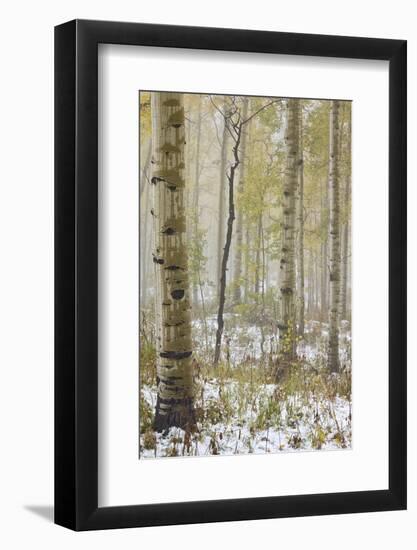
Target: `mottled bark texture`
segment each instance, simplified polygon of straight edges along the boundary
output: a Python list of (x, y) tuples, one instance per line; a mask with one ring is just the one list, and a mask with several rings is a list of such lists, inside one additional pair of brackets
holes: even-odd
[(328, 223), (329, 219), (328, 212), (328, 179), (324, 179), (321, 188), (321, 209), (320, 213), (321, 225), (323, 233), (323, 241), (321, 245), (321, 264), (322, 268), (321, 277), (321, 317), (322, 321), (327, 322), (328, 318), (328, 272), (329, 274), (328, 265)]
[(154, 191), (154, 206), (153, 210), (155, 247), (153, 254), (156, 279), (156, 301), (157, 373), (158, 390), (154, 425), (155, 431), (163, 431), (175, 426), (190, 430), (195, 425), (193, 403), (193, 378), (191, 357), (192, 350), (188, 263), (186, 239), (186, 220), (184, 198), (184, 151), (185, 145), (183, 95), (176, 93), (152, 92), (152, 176), (151, 181)]
[[(241, 300), (242, 270), (242, 255), (243, 233), (243, 211), (241, 202), (243, 194), (245, 182), (245, 171), (246, 165), (245, 158), (246, 152), (247, 134), (250, 127), (242, 128), (239, 174), (239, 182), (237, 188), (237, 206), (235, 251), (234, 264), (234, 285), (233, 300), (235, 304), (239, 304)], [(248, 119), (249, 98), (244, 96), (242, 111), (242, 119), (244, 120)]]
[[(144, 190), (140, 197), (140, 259), (147, 258), (151, 255), (152, 247), (152, 237), (151, 233), (152, 219), (150, 212), (152, 199), (151, 194), (150, 185), (146, 185)], [(152, 262), (142, 261), (141, 259), (140, 264), (140, 301), (141, 307), (145, 307), (148, 302), (149, 295), (148, 290), (152, 275)]]
[[(140, 233), (141, 237), (140, 241), (141, 245), (140, 258), (147, 258), (150, 253), (151, 241), (148, 234), (150, 222), (150, 208), (149, 204), (151, 200), (149, 186), (152, 146), (150, 137), (144, 149), (146, 152), (144, 158), (141, 151), (141, 163), (142, 169), (140, 175)], [(141, 283), (140, 288), (140, 303), (144, 306), (146, 305), (148, 296), (147, 290), (152, 263), (140, 261), (140, 279)]]
[(347, 305), (348, 301), (348, 281), (349, 257), (350, 223), (349, 222), (350, 217), (351, 173), (351, 116), (350, 109), (348, 113), (347, 132), (346, 157), (347, 157), (347, 170), (345, 182), (344, 207), (346, 211), (344, 224), (343, 225), (343, 232), (342, 275), (341, 304), (341, 318), (344, 320), (349, 320), (350, 315), (349, 314)]
[(340, 136), (339, 127), (340, 101), (332, 101), (330, 111), (329, 164), (330, 219), (329, 231), (330, 249), (330, 272), (329, 277), (330, 299), (329, 328), (328, 363), (329, 370), (332, 372), (338, 372), (339, 368), (339, 324), (340, 302), (341, 264), (340, 227), (340, 151), (339, 142)]
[[(202, 104), (201, 94), (198, 97), (198, 105), (197, 128), (195, 162), (195, 167), (193, 191), (193, 239), (198, 240), (199, 212), (199, 189), (200, 167), (200, 151), (201, 135), (202, 113)], [(193, 301), (194, 305), (198, 303), (198, 299), (199, 287), (196, 281), (193, 287)]]
[(142, 170), (140, 178), (140, 196), (141, 198), (146, 186), (149, 172), (151, 157), (152, 147), (152, 143), (150, 138), (147, 143), (145, 149), (146, 151), (144, 163), (142, 160)]
[(280, 328), (281, 351), (284, 361), (289, 361), (294, 358), (296, 345), (295, 330), (295, 241), (296, 199), (299, 159), (299, 124), (300, 118), (299, 111), (300, 107), (298, 99), (288, 99), (286, 112), (287, 120), (285, 136), (286, 152), (286, 163), (282, 197), (282, 241), (280, 265), (280, 280), (281, 312), (282, 320)]
[(257, 300), (260, 289), (260, 272), (261, 244), (262, 222), (262, 213), (259, 213), (257, 221), (257, 229), (255, 245), (256, 250), (255, 253), (255, 267), (254, 282), (254, 286), (253, 290)]
[(298, 181), (298, 194), (299, 198), (298, 205), (298, 229), (299, 233), (298, 252), (299, 303), (298, 333), (300, 337), (304, 336), (305, 299), (305, 284), (304, 261), (304, 169), (303, 146), (303, 138), (302, 109), (300, 106), (299, 113), (299, 130)]

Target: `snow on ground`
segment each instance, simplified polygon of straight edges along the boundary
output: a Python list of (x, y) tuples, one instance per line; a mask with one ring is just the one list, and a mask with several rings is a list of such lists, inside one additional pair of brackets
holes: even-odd
[[(279, 405), (279, 410), (270, 411), (271, 418), (265, 422), (270, 426), (257, 430), (258, 417), (268, 411), (268, 403), (274, 403), (273, 395), (276, 390), (276, 384), (265, 385), (254, 398), (253, 407), (247, 407), (245, 411), (239, 411), (239, 403), (233, 401), (233, 395), (238, 399), (237, 382), (229, 382), (222, 391), (230, 393), (233, 410), (232, 415), (228, 422), (219, 421), (209, 425), (199, 423), (199, 431), (192, 435), (188, 443), (183, 430), (172, 427), (167, 434), (155, 434), (156, 439), (154, 448), (145, 449), (141, 438), (141, 458), (148, 458), (185, 455), (192, 456), (275, 453), (280, 452), (308, 451), (320, 449), (332, 449), (349, 448), (351, 444), (351, 407), (349, 401), (337, 396), (333, 401), (312, 399), (310, 403), (304, 403), (294, 395)], [(214, 379), (205, 384), (203, 394), (197, 403), (197, 407), (204, 403), (205, 407), (216, 406), (221, 400), (219, 395), (220, 387)], [(156, 402), (156, 389), (145, 385), (142, 389), (142, 396), (153, 409)]]
[[(211, 455), (254, 454), (349, 448), (351, 444), (351, 402), (336, 393), (331, 395), (325, 390), (287, 392), (282, 396), (277, 384), (252, 383), (247, 380), (237, 381), (234, 368), (242, 364), (253, 365), (253, 372), (261, 368), (262, 346), (265, 357), (273, 358), (276, 352), (278, 335), (271, 334), (263, 335), (259, 326), (241, 325), (234, 322), (233, 314), (227, 314), (223, 339), (223, 358), (232, 369), (231, 376), (225, 379), (207, 378), (198, 380), (195, 402), (198, 430), (190, 435), (177, 428), (171, 428), (168, 433), (162, 434), (151, 432), (140, 435), (140, 458), (175, 456), (204, 456)], [(328, 325), (310, 320), (305, 327), (305, 339), (297, 345), (297, 354), (304, 364), (305, 374), (310, 378), (312, 365), (316, 365), (319, 371), (326, 362), (327, 351)], [(197, 351), (196, 355), (210, 356), (214, 347), (215, 335), (217, 324), (215, 317), (209, 317), (205, 322), (194, 320), (193, 327)], [(342, 323), (340, 337), (340, 354), (341, 364), (350, 369), (350, 334), (347, 323)], [(145, 400), (150, 410), (154, 412), (156, 401), (156, 388), (144, 384), (141, 388), (141, 399)], [(312, 379), (308, 378), (306, 384), (310, 384)]]

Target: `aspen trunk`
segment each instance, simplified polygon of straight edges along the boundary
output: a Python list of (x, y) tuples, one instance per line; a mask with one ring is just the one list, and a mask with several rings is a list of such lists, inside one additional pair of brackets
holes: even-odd
[(318, 255), (316, 252), (314, 255), (314, 261), (315, 259), (314, 266), (315, 288), (315, 307), (314, 307), (316, 319), (318, 317), (319, 313), (319, 266)]
[(244, 302), (246, 303), (248, 302), (249, 286), (249, 279), (250, 273), (249, 275), (250, 268), (249, 270), (250, 256), (250, 239), (249, 224), (247, 221), (245, 232), (245, 243), (244, 266)]
[(340, 188), (339, 175), (340, 171), (339, 162), (339, 156), (340, 152), (339, 143), (339, 117), (340, 103), (332, 100), (330, 112), (329, 166), (330, 213), (330, 229), (329, 233), (330, 245), (330, 274), (329, 279), (330, 295), (330, 299), (328, 363), (330, 372), (338, 372), (339, 368), (339, 328), (341, 264), (340, 229)]
[(282, 198), (282, 244), (280, 266), (280, 283), (282, 323), (280, 332), (281, 350), (286, 361), (292, 360), (295, 355), (295, 309), (294, 305), (295, 289), (295, 222), (296, 196), (298, 172), (299, 120), (299, 99), (289, 99), (287, 103), (287, 123), (285, 136), (286, 150), (286, 164)]
[(255, 267), (254, 288), (255, 298), (258, 302), (258, 296), (260, 289), (260, 262), (261, 242), (262, 220), (262, 214), (259, 214), (258, 218), (257, 227), (256, 249), (255, 256)]
[[(250, 286), (250, 280), (251, 276), (250, 272), (251, 254), (251, 240), (250, 235), (251, 233), (250, 228), (251, 228), (250, 224), (249, 219), (246, 219), (245, 228), (245, 234), (244, 265), (244, 274), (243, 297), (244, 303), (248, 303), (249, 298)], [(253, 145), (252, 141), (253, 141), (251, 130), (252, 125), (252, 121), (250, 121), (246, 130), (247, 131), (246, 144), (246, 149), (248, 150), (248, 154), (246, 160), (246, 172), (250, 171), (251, 162), (254, 152)]]
[[(198, 112), (197, 126), (196, 151), (194, 181), (193, 192), (193, 238), (198, 240), (199, 212), (199, 187), (200, 165), (200, 153), (201, 131), (201, 121), (202, 117), (201, 106), (201, 95), (199, 95)], [(193, 303), (197, 305), (198, 301), (199, 287), (197, 281), (193, 286)]]
[(344, 200), (346, 212), (345, 222), (343, 228), (343, 233), (342, 276), (341, 307), (341, 318), (344, 320), (348, 320), (347, 301), (348, 272), (349, 262), (349, 246), (350, 226), (349, 222), (350, 210), (350, 199), (351, 177), (351, 168), (350, 164), (351, 160), (351, 124), (350, 113), (348, 113), (347, 136), (347, 151), (348, 167), (345, 185), (345, 193)]
[(146, 258), (148, 253), (149, 244), (148, 232), (149, 220), (148, 218), (150, 209), (149, 204), (149, 185), (148, 185), (151, 160), (151, 151), (152, 147), (151, 138), (149, 137), (144, 148), (146, 152), (144, 157), (142, 157), (142, 151), (140, 151), (141, 159), (141, 165), (142, 169), (140, 173), (140, 192), (139, 196), (140, 204), (140, 244), (140, 301), (142, 305), (145, 305), (147, 296), (147, 274), (149, 262), (142, 261), (142, 258)]
[(263, 244), (264, 266), (264, 276), (265, 294), (269, 290), (270, 286), (270, 276), (271, 272), (270, 267), (270, 256), (269, 252), (270, 248), (270, 241), (268, 233), (268, 228), (263, 226)]
[(148, 295), (147, 288), (148, 290), (148, 275), (150, 262), (144, 261), (144, 259), (149, 257), (151, 253), (151, 239), (149, 235), (150, 209), (151, 211), (150, 202), (151, 202), (150, 195), (150, 185), (146, 185), (143, 192), (140, 197), (141, 208), (140, 209), (141, 218), (140, 229), (140, 302), (142, 307), (146, 306)]
[(304, 295), (305, 291), (304, 268), (304, 169), (303, 146), (303, 123), (302, 110), (300, 107), (299, 136), (299, 153), (298, 157), (299, 171), (299, 184), (298, 219), (299, 231), (298, 254), (299, 291), (299, 313), (298, 332), (299, 336), (304, 337), (305, 296)]
[[(342, 269), (341, 301), (341, 320), (348, 320), (347, 309), (347, 275), (348, 271), (349, 239), (349, 223), (350, 222), (346, 221), (343, 228), (343, 240)], [(345, 197), (346, 201), (346, 199), (346, 192)]]
[(311, 250), (308, 250), (307, 259), (307, 314), (311, 319), (312, 313), (312, 308), (311, 306), (313, 293), (312, 286), (312, 279), (313, 281), (312, 273), (312, 269)]
[(321, 192), (321, 210), (320, 214), (321, 220), (321, 225), (322, 229), (326, 227), (321, 248), (321, 320), (327, 323), (328, 317), (328, 222), (328, 181), (324, 180), (322, 185)]
[(266, 263), (265, 244), (265, 240), (263, 220), (261, 215), (260, 222), (260, 242), (261, 246), (260, 247), (262, 255), (262, 280), (261, 287), (262, 303), (265, 308), (265, 301), (266, 279)]
[(145, 161), (141, 163), (142, 165), (142, 170), (140, 178), (140, 196), (141, 198), (144, 191), (146, 183), (149, 176), (149, 172), (151, 159), (152, 147), (152, 141), (150, 138), (147, 143), (145, 148), (146, 152), (145, 157)]
[(311, 265), (310, 269), (311, 283), (311, 316), (313, 320), (315, 316), (315, 304), (316, 290), (315, 271), (314, 267), (315, 261), (315, 256), (313, 250), (311, 253)]
[(156, 299), (157, 377), (158, 391), (154, 425), (155, 431), (164, 431), (173, 426), (190, 429), (194, 426), (193, 394), (191, 320), (190, 312), (188, 262), (186, 239), (186, 222), (184, 196), (184, 111), (182, 94), (172, 93), (152, 92), (152, 183), (154, 187), (154, 229), (155, 249), (153, 255), (156, 278)]
[[(236, 230), (235, 255), (234, 260), (234, 283), (235, 283), (233, 300), (235, 304), (239, 304), (241, 301), (241, 290), (242, 268), (242, 254), (243, 232), (243, 214), (241, 200), (244, 189), (245, 171), (245, 160), (247, 137), (248, 128), (242, 130), (241, 146), (239, 183), (237, 189), (237, 207)], [(248, 116), (248, 108), (249, 100), (246, 96), (243, 100), (242, 119), (246, 120)]]

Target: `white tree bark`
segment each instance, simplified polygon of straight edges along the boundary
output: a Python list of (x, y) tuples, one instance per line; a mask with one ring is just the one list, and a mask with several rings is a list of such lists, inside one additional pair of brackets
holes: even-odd
[[(234, 263), (234, 303), (238, 305), (241, 301), (242, 267), (242, 255), (243, 233), (243, 214), (241, 200), (244, 189), (245, 181), (245, 171), (246, 165), (245, 158), (246, 152), (247, 134), (249, 130), (249, 125), (242, 130), (241, 147), (239, 173), (239, 181), (237, 189), (237, 207), (236, 230), (235, 256)], [(242, 115), (242, 119), (246, 120), (248, 116), (249, 102), (249, 97), (244, 97), (243, 102)]]
[(299, 190), (298, 213), (298, 226), (299, 230), (298, 249), (298, 264), (299, 286), (299, 310), (298, 333), (302, 338), (304, 335), (305, 297), (305, 285), (304, 262), (304, 168), (303, 145), (303, 118), (302, 109), (300, 106), (299, 113), (299, 140), (298, 163), (298, 186)]
[(326, 228), (326, 229), (321, 246), (321, 297), (320, 301), (321, 305), (321, 320), (327, 323), (328, 319), (328, 242), (328, 179), (322, 182), (321, 191), (321, 209), (320, 214), (321, 226)]
[(152, 92), (152, 183), (154, 187), (154, 227), (155, 249), (153, 255), (156, 271), (156, 301), (157, 373), (158, 391), (154, 427), (159, 432), (175, 426), (190, 430), (194, 425), (191, 327), (185, 205), (184, 200), (184, 111), (182, 94), (172, 93)]
[(348, 113), (347, 132), (347, 141), (346, 148), (347, 164), (348, 162), (345, 184), (345, 194), (344, 199), (346, 214), (343, 229), (343, 238), (342, 271), (343, 269), (342, 278), (341, 303), (341, 318), (347, 321), (349, 317), (347, 304), (348, 302), (348, 284), (349, 256), (350, 225), (349, 221), (350, 217), (351, 187), (351, 120), (350, 109)]
[(330, 269), (329, 284), (330, 290), (329, 335), (328, 358), (328, 364), (330, 372), (338, 372), (339, 368), (339, 325), (340, 303), (341, 263), (340, 228), (340, 151), (339, 142), (340, 136), (339, 127), (340, 123), (339, 119), (340, 101), (332, 101), (330, 112), (329, 166), (330, 215), (329, 239), (330, 241)]
[[(202, 98), (199, 94), (198, 99), (197, 133), (196, 140), (195, 165), (193, 192), (193, 238), (198, 240), (199, 217), (200, 217), (199, 206), (199, 194), (200, 162), (201, 127), (202, 123)], [(193, 303), (195, 307), (198, 302), (199, 285), (196, 281), (193, 287)]]
[(299, 153), (298, 155), (299, 139), (299, 99), (289, 99), (287, 103), (287, 122), (285, 135), (286, 151), (286, 164), (282, 198), (282, 242), (280, 266), (280, 277), (281, 311), (282, 321), (280, 333), (281, 347), (282, 354), (286, 360), (291, 360), (295, 355), (295, 241), (296, 199)]

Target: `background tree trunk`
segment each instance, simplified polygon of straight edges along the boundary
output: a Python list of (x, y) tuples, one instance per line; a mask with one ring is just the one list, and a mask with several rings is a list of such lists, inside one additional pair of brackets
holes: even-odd
[(299, 229), (298, 256), (299, 293), (299, 310), (298, 333), (303, 338), (304, 334), (305, 298), (304, 265), (304, 170), (303, 147), (303, 117), (302, 108), (300, 108), (299, 133), (299, 155), (298, 159), (299, 181), (298, 221)]
[(330, 212), (330, 229), (329, 233), (330, 243), (330, 272), (329, 281), (330, 291), (329, 340), (328, 363), (330, 372), (338, 372), (339, 368), (339, 324), (340, 302), (340, 269), (341, 265), (340, 234), (340, 200), (339, 177), (340, 170), (339, 163), (339, 112), (340, 106), (338, 101), (332, 101), (330, 112), (329, 168)]
[(307, 313), (309, 318), (313, 318), (314, 316), (313, 310), (314, 306), (313, 304), (314, 296), (313, 270), (313, 254), (311, 248), (308, 252), (308, 273), (307, 282), (308, 292)]
[(299, 156), (298, 152), (299, 140), (299, 99), (288, 99), (287, 106), (287, 122), (285, 138), (286, 148), (286, 165), (282, 199), (282, 244), (280, 266), (281, 273), (280, 280), (281, 306), (282, 323), (280, 332), (281, 350), (286, 361), (293, 359), (295, 355), (295, 309), (294, 305), (295, 289), (295, 222), (296, 196), (298, 172), (298, 162)]
[(328, 319), (328, 241), (328, 227), (329, 223), (328, 208), (328, 180), (324, 180), (321, 189), (321, 208), (320, 212), (322, 235), (323, 233), (323, 241), (321, 245), (321, 320), (327, 323)]
[(254, 288), (255, 300), (258, 301), (258, 296), (260, 289), (260, 266), (261, 244), (262, 218), (262, 215), (261, 212), (258, 216), (257, 225), (256, 245), (255, 258), (255, 267)]
[[(346, 213), (343, 229), (343, 233), (342, 276), (341, 307), (341, 318), (344, 320), (348, 320), (347, 299), (349, 256), (349, 242), (350, 230), (349, 221), (350, 217), (349, 212)], [(346, 179), (345, 184), (345, 191), (344, 202), (345, 208), (350, 209), (350, 199), (351, 177), (351, 123), (350, 112), (348, 113), (347, 136), (347, 152), (348, 162)]]
[[(244, 190), (245, 168), (245, 159), (247, 138), (249, 127), (242, 129), (240, 164), (239, 182), (237, 187), (238, 195), (238, 200), (236, 226), (235, 258), (234, 261), (234, 285), (235, 283), (233, 298), (234, 304), (239, 304), (241, 301), (241, 290), (242, 268), (242, 254), (243, 232), (243, 208), (239, 201), (240, 201)], [(249, 100), (247, 96), (243, 98), (242, 116), (243, 120), (246, 120), (248, 116), (248, 110)]]
[(193, 392), (191, 323), (189, 293), (188, 260), (185, 236), (186, 232), (186, 222), (184, 198), (184, 118), (183, 95), (178, 93), (166, 93), (152, 92), (152, 140), (153, 146), (151, 182), (154, 186), (154, 210), (155, 248), (153, 258), (156, 267), (157, 285), (156, 301), (157, 345), (157, 377), (158, 391), (154, 424), (155, 430), (162, 431), (177, 426), (188, 430), (194, 426)]
[(251, 253), (250, 244), (250, 226), (248, 220), (246, 224), (245, 235), (245, 242), (244, 265), (244, 288), (243, 293), (244, 291), (243, 298), (245, 303), (247, 303), (249, 299), (249, 290), (250, 268), (250, 251)]

